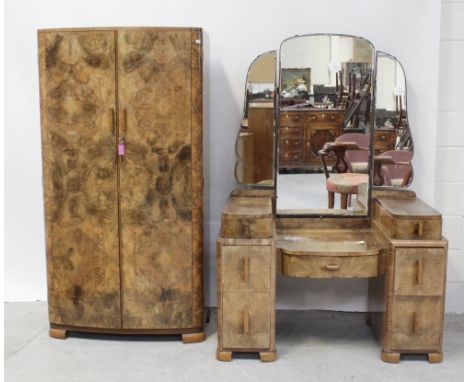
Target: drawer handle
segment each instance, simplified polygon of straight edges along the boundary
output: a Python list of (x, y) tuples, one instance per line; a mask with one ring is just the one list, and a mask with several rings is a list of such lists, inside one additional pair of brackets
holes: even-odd
[(417, 314), (416, 312), (413, 312), (413, 334), (416, 335), (418, 334), (419, 330), (419, 324)]
[(249, 333), (249, 314), (247, 310), (244, 310), (243, 313), (243, 333), (244, 335), (248, 335)]
[(418, 261), (417, 259), (417, 274), (416, 281), (417, 285), (422, 285), (423, 281), (423, 273), (424, 261), (423, 259), (419, 259)]
[(422, 236), (424, 231), (423, 224), (422, 222), (418, 222), (418, 236), (420, 237)]
[(340, 266), (336, 264), (327, 264), (325, 267), (326, 270), (331, 271), (338, 271), (340, 268)]
[(249, 280), (249, 258), (245, 257), (244, 259), (243, 257), (243, 282), (248, 282)]

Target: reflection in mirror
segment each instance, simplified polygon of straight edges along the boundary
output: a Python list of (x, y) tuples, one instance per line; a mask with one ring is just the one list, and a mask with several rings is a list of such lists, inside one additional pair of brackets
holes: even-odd
[(370, 118), (374, 50), (371, 42), (358, 37), (339, 35), (308, 35), (287, 39), (282, 43), (280, 53), (280, 108), (277, 189), (277, 214), (282, 215), (368, 215), (368, 191), (371, 125)]
[(413, 176), (411, 161), (413, 154), (413, 143), (407, 117), (406, 84), (405, 74), (401, 63), (394, 57), (383, 52), (377, 52), (375, 113), (374, 124), (374, 173), (373, 182), (375, 186), (406, 187), (411, 183)]
[(274, 165), (274, 127), (275, 121), (274, 92), (276, 85), (276, 51), (270, 51), (259, 56), (253, 61), (248, 71), (245, 88), (245, 94), (243, 116), (239, 133), (236, 144), (237, 161), (235, 171), (237, 182), (245, 184), (273, 187)]

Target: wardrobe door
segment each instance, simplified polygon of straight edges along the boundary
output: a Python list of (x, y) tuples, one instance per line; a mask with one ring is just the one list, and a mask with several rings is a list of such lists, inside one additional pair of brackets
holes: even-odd
[(59, 31), (39, 31), (39, 52), (42, 136), (43, 150), (43, 180), (45, 204), (49, 315), (50, 323), (87, 327), (121, 328), (118, 224), (117, 179), (115, 135), (112, 116), (116, 106), (115, 87), (115, 31)]
[(121, 207), (122, 312), (124, 328), (175, 329), (202, 326), (201, 265), (201, 223), (202, 187), (203, 179), (201, 161), (201, 33), (190, 29), (123, 29), (118, 31), (118, 93), (120, 142), (125, 143), (125, 154), (119, 157)]

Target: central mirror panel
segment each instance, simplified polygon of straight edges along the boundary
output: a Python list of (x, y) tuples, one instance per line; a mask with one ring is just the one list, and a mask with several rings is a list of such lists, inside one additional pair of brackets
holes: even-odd
[(283, 41), (280, 51), (280, 82), (277, 175), (277, 215), (315, 215), (362, 216), (368, 213), (369, 170), (370, 166), (371, 111), (374, 53), (373, 45), (363, 38), (343, 35), (320, 34), (295, 37)]

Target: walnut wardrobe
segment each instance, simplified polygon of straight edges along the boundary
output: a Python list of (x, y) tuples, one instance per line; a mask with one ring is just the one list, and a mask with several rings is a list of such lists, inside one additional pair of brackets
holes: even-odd
[(68, 331), (140, 334), (181, 334), (185, 342), (203, 341), (202, 244), (203, 172), (202, 157), (202, 31), (198, 28), (87, 28), (40, 30), (38, 34), (43, 160), (43, 181), (45, 205), (49, 315), (51, 337), (65, 338)]

